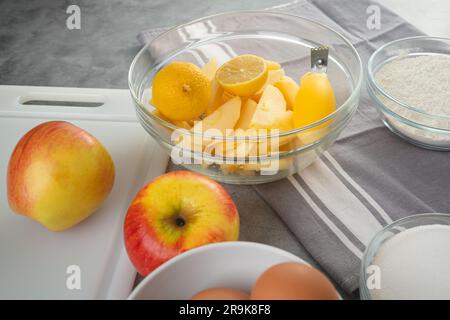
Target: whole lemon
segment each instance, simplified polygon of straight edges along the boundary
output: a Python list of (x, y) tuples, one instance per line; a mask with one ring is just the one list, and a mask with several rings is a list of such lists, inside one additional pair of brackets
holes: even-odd
[(197, 118), (206, 111), (211, 93), (211, 86), (210, 81), (200, 68), (191, 63), (185, 62), (174, 62), (167, 65), (157, 73), (153, 80), (152, 95), (152, 103), (163, 115), (171, 120), (192, 120)]

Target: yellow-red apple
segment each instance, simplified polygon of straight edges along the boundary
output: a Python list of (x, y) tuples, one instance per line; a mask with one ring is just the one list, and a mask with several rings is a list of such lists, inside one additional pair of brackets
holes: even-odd
[(187, 171), (174, 171), (158, 177), (139, 191), (128, 210), (124, 225), (124, 235), (125, 245), (130, 259), (139, 273), (144, 276), (169, 259), (189, 249), (210, 243), (237, 240), (239, 233), (239, 214), (233, 201), (223, 187), (209, 178), (199, 174)]
[(38, 125), (23, 136), (16, 146), (9, 161), (7, 179), (8, 200), (11, 208), (17, 213), (27, 216), (37, 221), (52, 231), (62, 231), (75, 225), (93, 213), (103, 203), (113, 186), (115, 174), (114, 163), (109, 153), (97, 139), (84, 130), (70, 123), (62, 121), (52, 121)]

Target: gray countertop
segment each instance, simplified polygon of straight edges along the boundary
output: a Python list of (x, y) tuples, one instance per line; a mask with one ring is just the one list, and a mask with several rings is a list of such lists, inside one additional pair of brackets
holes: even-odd
[[(0, 85), (67, 86), (72, 87), (127, 88), (127, 76), (128, 68), (134, 56), (140, 48), (136, 36), (138, 32), (145, 29), (171, 26), (213, 13), (241, 9), (259, 9), (285, 3), (286, 0), (238, 1), (214, 1), (192, 0), (188, 2), (180, 0), (171, 1), (157, 0), (140, 1), (136, 0), (113, 0), (75, 1), (81, 9), (81, 30), (67, 30), (66, 25), (66, 9), (71, 3), (65, 1), (49, 0), (34, 1), (18, 0), (1, 0), (0, 5)], [(258, 195), (251, 186), (226, 186), (236, 202), (241, 216), (241, 240), (253, 241), (270, 244), (291, 252), (314, 264), (311, 258), (302, 246), (294, 237), (277, 215)]]

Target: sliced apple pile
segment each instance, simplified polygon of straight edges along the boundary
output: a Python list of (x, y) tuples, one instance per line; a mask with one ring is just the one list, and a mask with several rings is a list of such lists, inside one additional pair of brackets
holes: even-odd
[[(260, 139), (268, 134), (276, 134), (294, 129), (302, 116), (296, 110), (300, 104), (303, 108), (302, 113), (308, 107), (312, 120), (314, 116), (314, 101), (307, 101), (313, 97), (310, 92), (315, 93), (308, 84), (308, 91), (301, 94), (303, 101), (299, 101), (300, 85), (286, 74), (279, 63), (271, 61), (252, 55), (243, 55), (232, 59), (221, 66), (213, 58), (200, 69), (204, 78), (208, 79), (209, 83), (206, 87), (210, 90), (209, 100), (203, 114), (199, 118), (184, 120), (171, 120), (164, 116), (161, 112), (155, 111), (155, 115), (181, 128), (199, 133), (195, 139), (192, 135), (182, 135), (182, 147), (216, 156), (234, 157), (269, 156), (289, 147), (284, 147), (291, 142), (298, 146), (299, 135), (294, 135), (282, 137), (277, 140)], [(242, 169), (247, 170), (260, 170), (265, 164), (222, 165), (223, 171), (232, 172)], [(288, 168), (291, 164), (289, 160), (284, 159), (278, 163), (283, 168)], [(223, 137), (241, 137), (238, 139), (230, 139), (225, 143)], [(276, 150), (271, 147), (272, 143), (276, 143)], [(201, 140), (201, 135), (210, 137)], [(191, 83), (196, 84), (201, 81)]]
[[(250, 96), (236, 96), (224, 89), (217, 81), (215, 75), (219, 67), (216, 59), (212, 59), (200, 69), (210, 81), (211, 94), (207, 109), (201, 118), (190, 121), (170, 121), (175, 125), (181, 128), (219, 138), (215, 139), (211, 138), (197, 139), (191, 136), (182, 135), (182, 141), (180, 145), (184, 148), (214, 155), (229, 157), (236, 156), (240, 157), (269, 155), (271, 151), (270, 145), (271, 141), (266, 140), (258, 141), (256, 139), (224, 142), (220, 137), (230, 136), (241, 137), (247, 137), (264, 136), (277, 130), (279, 132), (293, 129), (292, 116), (292, 103), (289, 99), (289, 110), (287, 106), (287, 100), (294, 96), (298, 87), (284, 85), (280, 82), (287, 81), (296, 82), (287, 76), (284, 71), (278, 63), (271, 61), (265, 61), (267, 70), (267, 76), (262, 86)], [(239, 169), (256, 170), (261, 169), (259, 164), (247, 164), (238, 167)], [(169, 120), (156, 110), (154, 114), (167, 121)], [(223, 166), (229, 171), (235, 170), (228, 165)], [(280, 144), (286, 144), (290, 139), (284, 139)], [(277, 87), (283, 88), (283, 92)]]

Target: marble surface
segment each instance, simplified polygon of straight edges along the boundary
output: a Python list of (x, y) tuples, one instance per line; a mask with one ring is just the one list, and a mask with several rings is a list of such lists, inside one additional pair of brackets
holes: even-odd
[[(173, 1), (159, 0), (118, 0), (74, 1), (48, 0), (35, 1), (19, 0), (1, 0), (0, 8), (0, 84), (119, 88), (127, 88), (127, 74), (130, 63), (140, 47), (136, 37), (137, 33), (143, 29), (172, 26), (203, 16), (224, 11), (243, 9), (258, 9), (272, 6), (286, 2), (282, 0), (237, 1), (213, 1), (193, 0), (187, 1), (177, 0)], [(81, 8), (81, 30), (68, 30), (66, 26), (66, 8), (74, 2)]]

